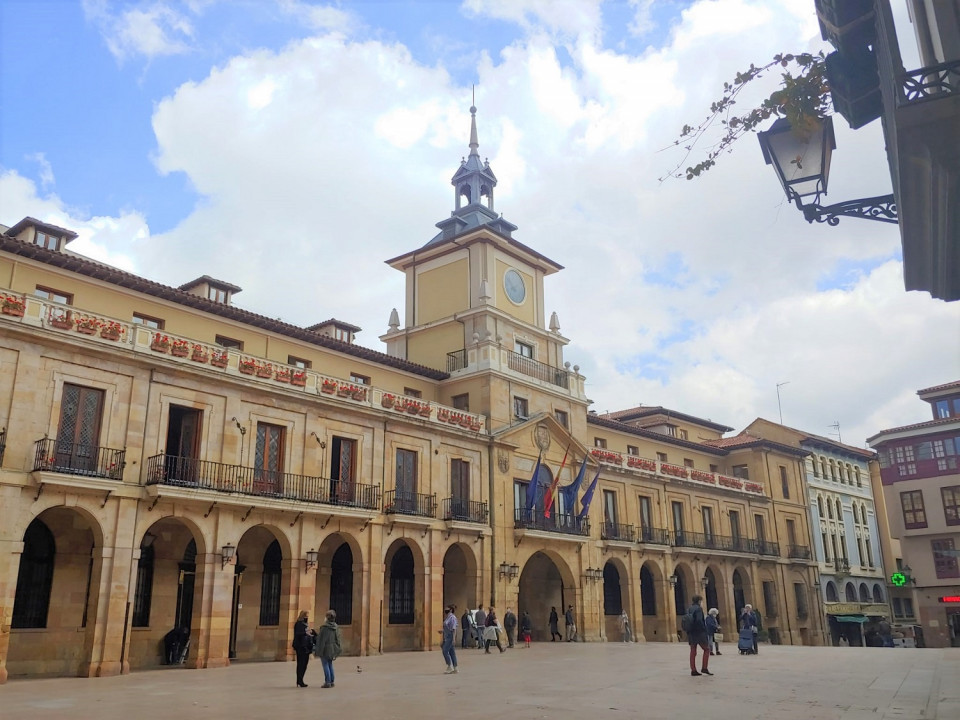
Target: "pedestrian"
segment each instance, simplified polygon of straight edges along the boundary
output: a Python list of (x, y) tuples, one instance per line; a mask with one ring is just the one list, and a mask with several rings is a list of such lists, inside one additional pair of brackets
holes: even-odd
[(551, 642), (555, 642), (555, 638), (563, 639), (558, 629), (558, 614), (555, 606), (552, 606), (549, 617), (549, 625), (551, 636)]
[[(687, 615), (690, 616), (689, 627), (687, 634), (689, 649), (689, 663), (691, 676), (708, 675), (713, 675), (708, 666), (710, 652), (707, 643), (706, 625), (703, 611), (701, 607), (702, 597), (696, 594), (692, 599), (692, 604), (687, 611)], [(696, 661), (698, 645), (702, 650), (701, 669), (697, 672)]]
[(524, 641), (526, 649), (530, 647), (531, 643), (532, 621), (528, 612), (524, 611), (522, 614), (520, 621), (520, 625), (521, 639)]
[(515, 642), (517, 624), (517, 616), (513, 613), (512, 609), (508, 608), (503, 619), (503, 626), (507, 635), (508, 645), (509, 648), (514, 648)]
[(326, 621), (320, 629), (317, 641), (316, 653), (320, 658), (325, 681), (321, 688), (334, 688), (335, 678), (333, 662), (342, 652), (342, 637), (341, 632), (336, 622), (336, 612), (332, 609), (327, 611), (325, 615)]
[(618, 620), (618, 624), (622, 637), (622, 641), (625, 643), (632, 642), (632, 635), (629, 618), (624, 608)]
[(451, 605), (444, 608), (443, 626), (440, 632), (442, 636), (441, 649), (446, 665), (445, 674), (453, 674), (458, 673), (457, 660), (454, 644), (454, 641), (457, 628), (457, 619), (454, 611), (455, 607)]
[(711, 608), (705, 620), (708, 644), (711, 655), (721, 655), (716, 637), (721, 629), (717, 617), (719, 613), (718, 608)]
[(293, 639), (292, 646), (296, 654), (296, 681), (297, 687), (309, 687), (304, 681), (304, 677), (308, 664), (311, 652), (313, 651), (316, 633), (308, 627), (309, 613), (303, 609), (298, 616), (293, 629)]
[(572, 603), (568, 606), (568, 607), (565, 613), (565, 623), (566, 641), (570, 642), (575, 640), (577, 631)]
[(759, 616), (753, 608), (751, 604), (746, 604), (741, 615), (741, 628), (745, 629), (749, 628), (752, 634), (753, 640), (753, 654), (758, 654), (758, 648), (757, 644), (759, 628)]
[(484, 642), (483, 638), (486, 625), (486, 615), (481, 605), (478, 605), (478, 607), (474, 614), (474, 619), (477, 632), (477, 649), (484, 649)]
[(469, 647), (469, 643), (474, 640), (474, 628), (473, 613), (468, 607), (461, 618), (461, 647), (465, 649)]
[(484, 643), (485, 653), (490, 654), (490, 643), (494, 641), (501, 654), (504, 652), (500, 636), (501, 628), (495, 612), (495, 608), (491, 606), (488, 609), (485, 620)]

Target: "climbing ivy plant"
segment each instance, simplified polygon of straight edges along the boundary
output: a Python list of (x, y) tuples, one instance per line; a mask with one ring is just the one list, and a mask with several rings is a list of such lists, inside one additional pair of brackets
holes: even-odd
[[(672, 146), (681, 147), (686, 151), (676, 166), (659, 179), (676, 178), (694, 179), (716, 165), (717, 159), (721, 154), (730, 152), (734, 143), (744, 135), (757, 130), (759, 125), (772, 117), (783, 117), (789, 121), (796, 133), (810, 133), (832, 111), (829, 90), (825, 74), (825, 57), (822, 53), (778, 54), (769, 63), (758, 67), (752, 64), (748, 70), (737, 73), (731, 82), (725, 82), (722, 97), (711, 104), (708, 116), (698, 126), (684, 125)], [(751, 83), (779, 69), (785, 70), (781, 74), (781, 87), (755, 107), (743, 114), (737, 114), (734, 109), (740, 94)], [(695, 153), (699, 153), (711, 130), (719, 122), (724, 132), (718, 141), (706, 147), (706, 151), (699, 162), (681, 169)]]

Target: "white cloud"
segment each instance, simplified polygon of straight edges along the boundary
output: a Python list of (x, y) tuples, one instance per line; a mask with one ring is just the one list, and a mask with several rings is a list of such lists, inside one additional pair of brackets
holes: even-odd
[(39, 178), (43, 189), (47, 190), (55, 184), (55, 179), (51, 164), (46, 158), (45, 154), (40, 152), (27, 155), (27, 159), (35, 162), (38, 166)]
[(121, 62), (135, 56), (143, 56), (149, 59), (160, 56), (176, 55), (190, 51), (194, 33), (194, 27), (189, 17), (171, 5), (157, 0), (115, 10), (108, 0), (84, 0), (83, 6), (86, 17), (98, 26), (111, 53)]
[[(642, 402), (665, 405), (741, 428), (758, 414), (776, 419), (776, 382), (791, 382), (782, 389), (784, 421), (820, 434), (837, 419), (846, 441), (856, 445), (876, 429), (921, 419), (915, 389), (955, 378), (960, 346), (957, 305), (903, 291), (896, 227), (850, 219), (835, 228), (807, 224), (784, 197), (750, 137), (697, 182), (656, 182), (678, 156), (664, 151), (685, 121), (698, 120), (732, 73), (781, 51), (820, 48), (809, 0), (696, 2), (680, 15), (665, 43), (636, 55), (602, 46), (598, 5), (470, 0), (465, 10), (518, 23), (527, 34), (494, 57), (482, 54), (476, 68), (480, 154), (489, 158), (499, 180), (496, 209), (521, 228), (515, 237), (568, 268), (546, 280), (546, 315), (556, 309), (571, 344), (565, 355), (588, 375), (588, 393), (600, 411)], [(379, 262), (425, 244), (454, 205), (450, 178), (468, 147), (470, 88), (458, 86), (444, 66), (419, 63), (405, 46), (346, 36), (335, 18), (324, 31), (275, 51), (258, 50), (239, 55), (159, 102), (153, 117), (158, 172), (182, 173), (203, 199), (176, 228), (154, 237), (136, 212), (117, 219), (76, 220), (58, 199), (21, 190), (22, 214), (68, 214), (57, 223), (84, 230), (106, 253), (128, 252), (142, 275), (176, 285), (204, 272), (244, 287), (237, 300), (243, 307), (304, 325), (332, 316), (363, 326), (362, 343), (378, 349), (391, 307), (403, 308), (403, 276)], [(890, 188), (881, 131), (876, 123), (854, 133), (839, 126), (830, 200), (881, 194)], [(142, 239), (121, 247), (119, 233)], [(0, 182), (23, 185), (22, 178), (4, 176)]]

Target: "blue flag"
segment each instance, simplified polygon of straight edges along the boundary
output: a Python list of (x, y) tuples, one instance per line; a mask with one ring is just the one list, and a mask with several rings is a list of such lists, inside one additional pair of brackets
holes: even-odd
[(577, 495), (584, 479), (587, 465), (587, 457), (585, 456), (582, 463), (576, 478), (570, 485), (562, 487), (558, 491), (564, 499), (564, 510), (566, 514), (573, 514)]
[(524, 508), (525, 512), (524, 519), (530, 519), (536, 500), (539, 488), (538, 482), (541, 464), (541, 453), (538, 457), (530, 482), (527, 486), (526, 491), (525, 507)]
[(577, 517), (579, 521), (583, 521), (587, 516), (589, 511), (589, 507), (596, 489), (599, 480), (600, 468), (598, 467), (596, 474), (593, 480), (582, 498), (582, 508)]

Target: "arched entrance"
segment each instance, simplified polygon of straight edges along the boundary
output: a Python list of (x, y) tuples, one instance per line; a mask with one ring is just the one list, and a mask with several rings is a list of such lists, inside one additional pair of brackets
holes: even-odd
[(548, 624), (551, 608), (555, 608), (559, 616), (559, 631), (564, 632), (564, 611), (567, 605), (575, 603), (576, 598), (573, 589), (573, 578), (565, 564), (542, 551), (537, 551), (525, 563), (521, 572), (518, 585), (518, 611), (521, 617), (524, 612), (530, 613), (532, 629), (532, 640), (537, 641), (547, 641), (550, 633)]
[[(6, 665), (9, 677), (45, 675), (75, 676), (88, 674), (94, 645), (95, 625), (100, 598), (97, 592), (103, 567), (101, 530), (85, 513), (57, 506), (40, 513), (25, 528), (15, 588)], [(118, 661), (120, 648), (117, 644), (116, 651)]]
[[(465, 609), (476, 609), (478, 584), (476, 559), (472, 551), (464, 544), (458, 543), (448, 547), (443, 560), (443, 606), (452, 604), (456, 606), (458, 619)], [(505, 608), (498, 613), (505, 613)]]
[(339, 533), (334, 533), (325, 538), (318, 553), (318, 564), (316, 580), (315, 600), (311, 622), (315, 627), (324, 623), (324, 613), (331, 608), (337, 613), (337, 622), (341, 630), (344, 654), (354, 655), (362, 654), (362, 615), (363, 577), (360, 546), (350, 537)]
[(691, 602), (692, 596), (696, 594), (694, 576), (691, 570), (684, 562), (675, 566), (674, 571), (675, 583), (673, 589), (673, 594), (674, 606), (676, 617), (676, 626), (673, 632), (679, 632), (681, 619), (685, 614)]
[(424, 649), (424, 612), (425, 608), (423, 559), (417, 546), (403, 539), (399, 539), (390, 546), (385, 557), (385, 573), (384, 584), (383, 651), (414, 650)]
[(621, 584), (621, 577), (626, 578), (625, 572), (621, 575), (622, 566), (616, 561), (608, 561), (603, 568), (603, 617), (605, 636), (608, 641), (621, 640), (621, 633), (619, 629), (619, 617), (625, 607), (629, 607), (629, 594), (625, 583)]
[(288, 644), (281, 641), (292, 634), (292, 627), (286, 627), (289, 613), (289, 571), (284, 560), (289, 554), (280, 544), (280, 535), (266, 526), (257, 526), (247, 530), (238, 542), (235, 555), (234, 586), (229, 645), (230, 657), (239, 660), (272, 660), (285, 658)]
[[(654, 563), (647, 562), (640, 568), (640, 583), (642, 626), (645, 641), (655, 641), (666, 642), (670, 639), (666, 627), (666, 608), (662, 607), (659, 592), (663, 582), (660, 568)], [(638, 632), (641, 626), (637, 625)]]
[(704, 590), (704, 610), (705, 612), (712, 608), (720, 609), (720, 601), (721, 593), (718, 587), (716, 575), (711, 567), (706, 569), (704, 576), (707, 581)]
[(744, 576), (740, 569), (735, 569), (732, 576), (733, 594), (733, 608), (734, 618), (738, 619), (743, 609), (747, 603), (747, 598), (745, 590), (745, 585)]

